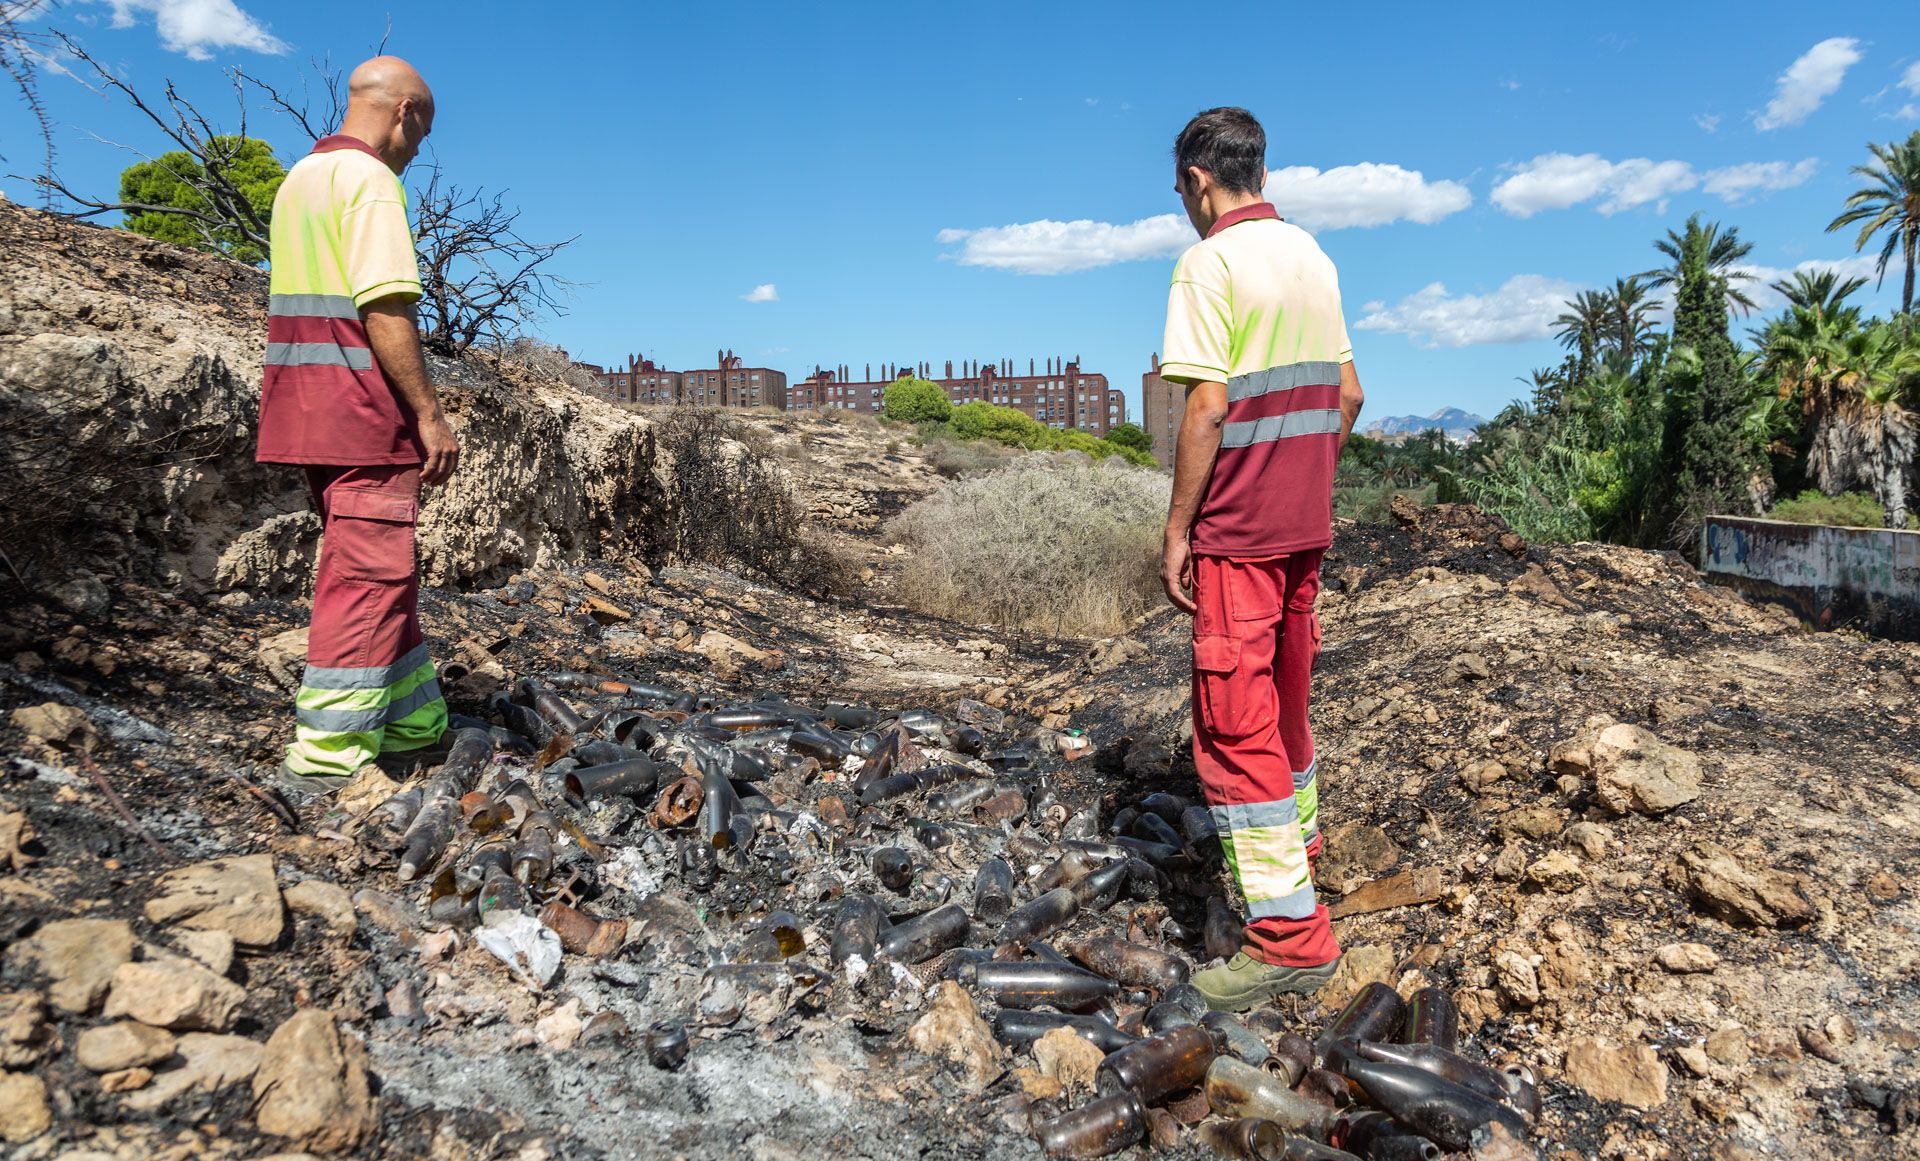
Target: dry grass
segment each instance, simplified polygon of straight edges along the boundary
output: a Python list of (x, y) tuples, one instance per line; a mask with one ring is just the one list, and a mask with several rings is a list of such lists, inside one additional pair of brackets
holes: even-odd
[(1171, 482), (1163, 472), (1133, 468), (1114, 460), (1096, 463), (1079, 456), (1032, 457), (997, 471), (952, 483), (903, 512), (891, 529), (911, 550), (895, 587), (902, 600), (922, 611), (972, 622), (991, 622), (1057, 634), (1106, 635), (1118, 632), (1159, 600), (1158, 553)]
[(983, 474), (1008, 466), (1010, 462), (1028, 453), (985, 440), (961, 441), (934, 439), (925, 446), (924, 451), (929, 463), (937, 473), (949, 479), (960, 479)]

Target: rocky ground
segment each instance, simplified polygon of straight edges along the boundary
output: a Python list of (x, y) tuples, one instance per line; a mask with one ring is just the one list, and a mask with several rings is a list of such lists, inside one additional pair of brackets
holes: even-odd
[[(944, 878), (961, 879), (1007, 828), (949, 823), (960, 842), (935, 839), (924, 793), (864, 811), (832, 777), (767, 782), (792, 825), (703, 884), (680, 863), (684, 844), (628, 808), (555, 809), (580, 827), (556, 852), (581, 909), (627, 924), (611, 950), (570, 951), (544, 984), (508, 967), (474, 931), (427, 920), (432, 887), (404, 881), (362, 816), (391, 787), (368, 780), (345, 808), (285, 811), (256, 785), (284, 742), (302, 651), (299, 536), (260, 531), (291, 493), (233, 460), (226, 469), (258, 493), (219, 502), (220, 479), (138, 481), (118, 554), (54, 553), (60, 574), (9, 588), (0, 627), (0, 1136), (18, 1158), (254, 1157), (302, 1151), (372, 1157), (1037, 1157), (1027, 1118), (1085, 1095), (1087, 1061), (995, 1046), (966, 994), (880, 973), (859, 984), (825, 967), (830, 907), (808, 904), (809, 870), (894, 834), (919, 863), (903, 911)], [(1920, 866), (1920, 646), (1803, 631), (1784, 615), (1707, 584), (1676, 558), (1599, 546), (1533, 547), (1469, 509), (1437, 508), (1342, 531), (1327, 560), (1315, 709), (1328, 849), (1319, 869), (1347, 965), (1321, 998), (1278, 1005), (1275, 1020), (1310, 1031), (1365, 982), (1445, 986), (1458, 995), (1471, 1054), (1531, 1065), (1546, 1081), (1537, 1143), (1549, 1158), (1920, 1157), (1920, 945), (1912, 878)], [(479, 715), (521, 676), (561, 681), (583, 711), (629, 700), (611, 681), (654, 683), (728, 702), (772, 696), (978, 716), (997, 751), (1030, 759), (1067, 815), (1095, 806), (1103, 831), (1149, 791), (1194, 792), (1186, 745), (1185, 625), (1165, 611), (1106, 641), (1058, 640), (924, 617), (890, 603), (886, 517), (940, 483), (929, 462), (881, 428), (775, 416), (752, 421), (789, 470), (809, 517), (858, 578), (843, 600), (811, 599), (718, 569), (662, 567), (645, 530), (672, 477), (651, 459), (648, 418), (553, 394), (547, 451), (502, 491), (511, 443), (428, 513), (445, 570), (423, 604), (435, 656), (467, 671), (448, 685), (454, 710)], [(7, 403), (46, 389), (21, 377), (76, 335), (110, 373), (93, 413), (200, 414), (206, 390), (242, 396), (246, 373), (172, 374), (168, 344), (241, 365), (252, 284), (225, 265), (31, 217), (52, 248), (24, 278), (9, 264), (0, 349)], [(1197, 936), (1217, 863), (1085, 920), (1205, 962)], [(505, 551), (459, 521), (548, 483), (597, 521), (588, 532), (540, 533), (551, 512), (526, 502), (495, 523), (538, 549)], [(760, 918), (781, 907), (801, 915), (808, 951), (779, 968), (737, 963)], [(651, 1063), (649, 1029), (681, 1021), (692, 1047), (678, 1068)], [(624, 457), (639, 478), (595, 493), (594, 468)], [(184, 310), (147, 282), (185, 263)], [(1207, 1155), (1177, 1131), (1154, 1155)], [(472, 372), (459, 388), (483, 403), (494, 382)]]

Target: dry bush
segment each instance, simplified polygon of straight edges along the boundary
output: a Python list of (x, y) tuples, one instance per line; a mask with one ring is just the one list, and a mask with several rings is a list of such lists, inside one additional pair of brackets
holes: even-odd
[(714, 408), (682, 406), (654, 412), (656, 448), (668, 478), (665, 544), (669, 558), (678, 563), (703, 563), (739, 569), (790, 588), (820, 596), (833, 596), (850, 590), (855, 568), (846, 555), (806, 526), (790, 482), (768, 435)]
[(926, 612), (973, 622), (992, 622), (1058, 634), (1109, 636), (1160, 601), (1158, 556), (1171, 482), (1162, 472), (1129, 467), (1115, 460), (1095, 463), (1080, 457), (1028, 457), (1016, 465), (950, 484), (904, 511), (891, 528), (910, 550), (896, 590), (904, 601)]
[(499, 358), (504, 363), (561, 383), (583, 393), (599, 395), (599, 380), (587, 369), (576, 364), (561, 348), (531, 337), (521, 336), (510, 341), (499, 350)]
[(924, 450), (930, 464), (937, 473), (949, 479), (960, 479), (993, 471), (1006, 466), (1013, 460), (1021, 457), (1027, 453), (985, 440), (959, 441), (936, 439), (926, 445)]

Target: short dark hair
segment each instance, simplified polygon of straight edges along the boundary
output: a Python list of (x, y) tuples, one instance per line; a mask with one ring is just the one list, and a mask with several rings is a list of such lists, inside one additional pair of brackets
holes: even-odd
[(1178, 135), (1174, 148), (1177, 180), (1184, 186), (1189, 166), (1207, 171), (1227, 192), (1256, 193), (1260, 191), (1265, 163), (1266, 137), (1260, 124), (1248, 110), (1237, 107), (1220, 107), (1206, 110), (1196, 115)]

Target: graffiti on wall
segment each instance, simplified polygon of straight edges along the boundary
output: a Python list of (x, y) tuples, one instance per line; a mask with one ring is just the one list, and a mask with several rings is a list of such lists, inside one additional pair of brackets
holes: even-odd
[(1800, 524), (1752, 518), (1709, 517), (1703, 532), (1702, 564), (1709, 577), (1760, 598), (1788, 605), (1804, 620), (1823, 629), (1849, 625), (1892, 637), (1920, 640), (1920, 532)]

